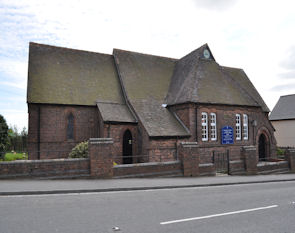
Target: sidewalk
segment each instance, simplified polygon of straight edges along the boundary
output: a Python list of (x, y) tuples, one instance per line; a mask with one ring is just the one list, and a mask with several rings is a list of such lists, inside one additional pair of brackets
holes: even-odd
[(98, 192), (123, 191), (134, 190), (162, 189), (167, 188), (203, 187), (208, 186), (216, 186), (229, 185), (244, 184), (259, 183), (276, 182), (295, 181), (295, 174), (282, 174), (278, 175), (268, 175), (246, 176), (225, 176), (203, 177), (197, 177), (189, 178), (185, 177), (169, 178), (141, 178), (119, 179), (89, 179), (77, 180), (73, 179), (69, 180), (38, 180), (34, 179), (16, 180), (0, 180), (0, 196), (7, 195), (23, 195), (44, 194), (75, 193)]

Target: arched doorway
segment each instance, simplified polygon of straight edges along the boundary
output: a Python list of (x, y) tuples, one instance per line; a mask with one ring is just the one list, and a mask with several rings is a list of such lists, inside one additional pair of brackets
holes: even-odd
[(132, 135), (129, 129), (124, 132), (123, 139), (123, 164), (132, 164)]
[(259, 148), (259, 160), (265, 160), (266, 158), (267, 149), (266, 144), (266, 138), (264, 134), (261, 134), (259, 138), (259, 143), (258, 148), (259, 146), (258, 150)]

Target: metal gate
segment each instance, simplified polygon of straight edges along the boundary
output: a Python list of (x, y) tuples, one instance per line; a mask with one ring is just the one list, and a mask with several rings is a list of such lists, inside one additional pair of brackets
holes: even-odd
[(215, 167), (216, 171), (216, 173), (222, 173), (229, 174), (229, 151), (228, 149), (225, 153), (217, 152), (213, 151), (213, 163)]

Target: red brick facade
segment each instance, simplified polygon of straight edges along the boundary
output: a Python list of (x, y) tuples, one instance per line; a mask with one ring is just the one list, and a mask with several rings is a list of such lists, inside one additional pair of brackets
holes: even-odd
[[(29, 159), (35, 159), (66, 158), (73, 147), (79, 142), (89, 140), (89, 138), (112, 138), (113, 142), (113, 160), (118, 164), (123, 164), (123, 135), (128, 129), (131, 133), (132, 137), (132, 163), (143, 162), (162, 162), (173, 161), (179, 159), (179, 146), (182, 141), (197, 142), (200, 156), (200, 164), (205, 164), (212, 163), (212, 157), (213, 153), (227, 153), (229, 150), (230, 161), (236, 161), (243, 160), (240, 149), (244, 146), (256, 146), (256, 156), (258, 161), (258, 152), (259, 136), (264, 133), (266, 140), (266, 149), (267, 157), (275, 157), (276, 142), (273, 133), (273, 129), (265, 113), (262, 112), (260, 108), (252, 107), (231, 106), (221, 105), (205, 105), (187, 104), (172, 106), (171, 110), (175, 112), (191, 133), (191, 137), (183, 138), (150, 138), (140, 123), (103, 123), (97, 107), (54, 105), (29, 104)], [(235, 118), (236, 114), (247, 114), (248, 118), (248, 139), (244, 141), (243, 137), (239, 140), (234, 139), (234, 143), (229, 145), (223, 145), (221, 142), (221, 128), (225, 126), (230, 126), (235, 130)], [(208, 141), (202, 141), (202, 131), (201, 116), (202, 112), (206, 112), (210, 117), (210, 113), (216, 113), (217, 138), (215, 142), (210, 139), (210, 119), (208, 119)], [(74, 135), (73, 139), (67, 139), (67, 118), (69, 114), (73, 114), (74, 120), (74, 124), (73, 131)], [(241, 122), (241, 131), (243, 126)]]
[[(98, 123), (98, 115), (96, 107), (74, 106), (58, 105), (30, 104), (28, 105), (29, 119), (29, 128), (28, 143), (29, 159), (40, 159), (67, 158), (70, 151), (78, 142), (86, 141), (90, 138), (95, 138), (99, 136)], [(73, 130), (74, 135), (73, 139), (67, 139), (67, 118), (70, 113), (72, 113), (74, 117), (74, 125)]]
[[(260, 108), (222, 105), (206, 105), (184, 104), (182, 105), (173, 106), (172, 108), (190, 131), (192, 136), (188, 140), (193, 142), (196, 141), (198, 145), (204, 148), (204, 152), (208, 155), (207, 161), (211, 159), (210, 155), (212, 151), (218, 151), (223, 152), (226, 150), (230, 150), (231, 160), (237, 160), (241, 159), (240, 153), (241, 147), (246, 146), (255, 145), (258, 159), (258, 153), (259, 135), (264, 134), (266, 138), (266, 151), (267, 157), (276, 157), (276, 141), (274, 137), (274, 130), (270, 122), (266, 113), (262, 112)], [(243, 114), (247, 114), (248, 118), (248, 140), (244, 140), (241, 136), (241, 140), (236, 140), (234, 135), (234, 143), (229, 145), (222, 145), (221, 140), (221, 128), (225, 126), (231, 126), (235, 131), (236, 117), (235, 119), (236, 114), (240, 114), (241, 118), (241, 130), (243, 130), (243, 125), (242, 118)], [(202, 112), (208, 113), (208, 141), (202, 141), (202, 131), (201, 116)], [(210, 140), (210, 113), (215, 113), (217, 118), (216, 122), (217, 130), (217, 140)], [(200, 161), (206, 163), (206, 156), (203, 156), (204, 161)]]

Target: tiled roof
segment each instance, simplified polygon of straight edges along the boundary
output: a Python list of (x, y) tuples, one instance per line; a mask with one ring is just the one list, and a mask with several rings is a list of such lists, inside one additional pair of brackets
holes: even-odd
[[(269, 111), (263, 100), (243, 70), (220, 66), (215, 60), (207, 44), (192, 52), (179, 60), (175, 59), (114, 49), (113, 55), (103, 54), (44, 45), (34, 43), (30, 43), (27, 103), (34, 103), (97, 106), (104, 121), (113, 122), (121, 122), (136, 123), (139, 119), (150, 137), (189, 136), (190, 132), (169, 109), (169, 105), (181, 104), (189, 102), (198, 103), (220, 104), (261, 107), (264, 112)], [(206, 58), (204, 52), (206, 48), (211, 54), (210, 58)], [(168, 108), (163, 107), (162, 104), (168, 104)]]
[(291, 95), (281, 96), (273, 109), (269, 117), (270, 120), (280, 120), (295, 119), (295, 94)]
[(32, 43), (30, 43), (28, 84), (27, 103), (34, 103), (62, 104), (77, 105), (81, 105), (96, 106), (97, 99), (114, 103), (125, 103), (122, 95), (119, 81), (117, 77), (117, 73), (112, 54), (110, 55), (83, 51)]
[(119, 122), (132, 123), (136, 123), (136, 121), (135, 119), (129, 110), (126, 104), (109, 103), (101, 102), (97, 102), (97, 105), (102, 117), (103, 121), (106, 122)]
[(171, 81), (168, 93), (166, 99), (168, 105), (172, 105), (190, 102), (197, 103), (224, 104), (232, 105), (251, 106), (262, 107), (263, 111), (269, 112), (267, 107), (257, 91), (246, 75), (243, 70), (225, 67), (223, 67), (216, 63), (213, 57), (210, 59), (205, 59), (203, 56), (204, 49), (210, 49), (206, 44), (181, 59), (177, 62)]
[(176, 60), (174, 59), (137, 53), (115, 49), (113, 53), (120, 77), (129, 102), (134, 109), (139, 119), (145, 128), (149, 136), (159, 137), (160, 136), (189, 136), (189, 133), (167, 108), (162, 107), (170, 82)]

